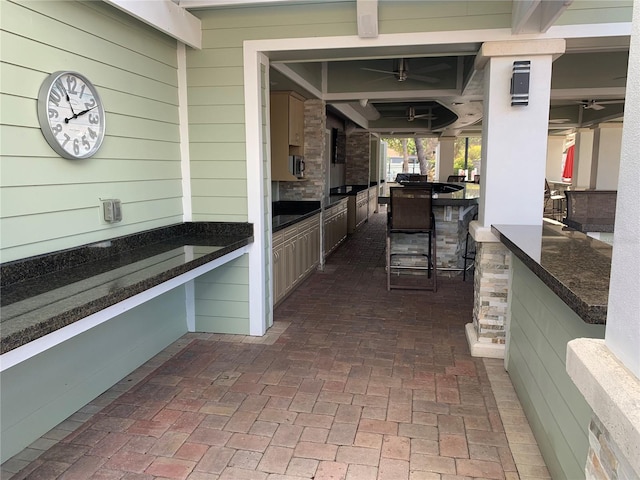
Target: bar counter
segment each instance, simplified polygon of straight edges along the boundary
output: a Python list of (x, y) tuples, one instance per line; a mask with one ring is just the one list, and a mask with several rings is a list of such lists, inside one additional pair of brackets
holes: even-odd
[(196, 222), (175, 225), (112, 239), (76, 248), (2, 264), (0, 270), (2, 274), (1, 299), (1, 319), (0, 353), (3, 354), (180, 275), (212, 261), (249, 244), (253, 239), (253, 225), (245, 223)]
[(493, 225), (492, 230), (506, 247), (517, 257), (547, 286), (585, 322), (592, 324), (605, 324), (606, 319), (612, 248), (609, 244), (600, 241), (564, 226), (545, 222), (542, 226), (524, 225), (519, 226), (509, 225)]
[[(398, 186), (404, 188), (432, 186), (433, 190), (432, 210), (434, 214), (436, 223), (437, 259), (437, 267), (440, 273), (449, 272), (453, 275), (458, 275), (465, 268), (464, 254), (469, 223), (475, 218), (480, 194), (480, 185), (471, 183), (443, 183), (421, 182), (405, 182), (404, 185), (389, 183), (390, 187)], [(394, 251), (401, 253), (407, 253), (417, 251), (424, 243), (426, 238), (423, 234), (411, 235), (399, 233), (395, 235), (395, 244)], [(389, 197), (379, 197), (379, 204), (389, 204)], [(451, 192), (438, 191), (448, 187), (459, 188), (459, 190)], [(475, 247), (471, 238), (467, 249), (471, 253)], [(404, 266), (408, 260), (402, 260)], [(473, 263), (469, 261), (467, 268)]]

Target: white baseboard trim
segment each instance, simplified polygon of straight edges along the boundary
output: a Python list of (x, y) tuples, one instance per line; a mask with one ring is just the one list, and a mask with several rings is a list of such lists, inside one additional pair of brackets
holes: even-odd
[(505, 344), (483, 343), (478, 341), (478, 337), (472, 322), (465, 325), (465, 331), (471, 354), (472, 357), (495, 358), (504, 359), (505, 353)]

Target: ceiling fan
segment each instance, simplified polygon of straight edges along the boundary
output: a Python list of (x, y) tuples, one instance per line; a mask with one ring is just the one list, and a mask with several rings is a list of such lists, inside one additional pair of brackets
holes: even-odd
[(412, 122), (417, 119), (424, 119), (428, 120), (430, 125), (432, 120), (439, 118), (433, 114), (432, 107), (427, 107), (427, 113), (417, 114), (414, 106), (409, 106), (407, 109), (407, 114), (403, 116), (391, 116), (385, 118), (396, 119), (403, 119), (409, 122)]
[(428, 112), (426, 113), (420, 114), (416, 114), (415, 108), (413, 106), (409, 106), (408, 108), (407, 117), (407, 121), (413, 121), (416, 119), (420, 119), (424, 118), (429, 120), (433, 120), (437, 118), (432, 112), (432, 108), (430, 107), (428, 108)]
[(624, 100), (611, 100), (605, 101), (587, 100), (583, 100), (578, 102), (584, 109), (590, 109), (598, 111), (607, 108), (603, 105), (614, 104), (619, 104), (624, 103)]
[[(361, 67), (362, 70), (380, 73), (390, 74), (394, 76), (398, 82), (405, 82), (407, 79), (420, 81), (428, 83), (437, 83), (441, 80), (436, 77), (422, 75), (409, 72), (409, 60), (407, 59), (401, 58), (395, 61), (395, 69), (391, 71), (371, 68)], [(422, 73), (429, 73), (449, 69), (450, 65), (443, 63), (438, 64), (422, 68), (417, 72)]]

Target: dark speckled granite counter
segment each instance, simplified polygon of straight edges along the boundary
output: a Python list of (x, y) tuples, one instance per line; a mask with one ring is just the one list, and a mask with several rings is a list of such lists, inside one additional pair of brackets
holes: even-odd
[(0, 290), (1, 311), (0, 353), (5, 353), (27, 343), (225, 255), (253, 242), (253, 225), (245, 223), (229, 223), (203, 222), (175, 225), (117, 238), (77, 248), (7, 263), (0, 265), (2, 283)]
[(332, 196), (336, 195), (341, 196), (355, 196), (359, 192), (368, 189), (370, 185), (343, 185), (345, 186), (335, 187), (330, 189), (330, 195)]
[[(415, 182), (404, 184), (410, 188), (411, 185), (420, 186), (434, 186), (433, 203), (434, 206), (460, 206), (464, 207), (478, 204), (478, 200), (480, 196), (480, 184), (466, 183), (445, 183)], [(448, 192), (437, 192), (444, 187), (445, 191), (447, 186), (459, 187), (458, 191)], [(381, 204), (389, 204), (389, 197), (378, 197)], [(399, 187), (399, 184), (389, 184), (390, 187)]]
[(272, 203), (272, 233), (283, 229), (318, 213), (320, 213), (321, 209), (320, 201), (278, 201)]
[(493, 225), (492, 230), (506, 247), (517, 257), (562, 300), (587, 323), (600, 324), (606, 323), (607, 308), (612, 249), (610, 245), (563, 226), (546, 223), (540, 226)]

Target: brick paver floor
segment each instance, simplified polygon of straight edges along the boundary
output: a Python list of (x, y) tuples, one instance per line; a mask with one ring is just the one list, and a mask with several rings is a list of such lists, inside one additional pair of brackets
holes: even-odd
[[(324, 272), (316, 272), (276, 309), (274, 327), (262, 338), (190, 333), (1, 467), (4, 479), (113, 479), (302, 480), (391, 480), (518, 479), (518, 472), (483, 359), (470, 357), (463, 327), (472, 320), (473, 284), (460, 278), (440, 278), (438, 292), (387, 290), (384, 263), (384, 214), (377, 214), (328, 259)], [(499, 388), (511, 387), (506, 373)], [(543, 461), (536, 476), (546, 477)], [(501, 374), (498, 360), (489, 369)], [(509, 406), (518, 400), (510, 389)], [(527, 421), (512, 422), (518, 428)]]

